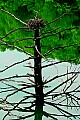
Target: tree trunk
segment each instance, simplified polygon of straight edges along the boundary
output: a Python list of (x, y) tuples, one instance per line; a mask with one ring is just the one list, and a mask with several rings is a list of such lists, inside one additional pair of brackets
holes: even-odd
[(41, 55), (38, 53), (41, 53), (40, 39), (39, 36), (39, 29), (36, 29), (34, 34), (35, 36), (34, 35), (35, 39), (35, 43), (34, 54), (34, 69), (35, 83), (36, 87), (35, 85), (35, 93), (36, 99), (35, 104), (36, 102), (35, 113), (35, 120), (42, 120), (43, 106), (44, 102), (43, 89), (42, 75), (41, 70), (42, 72), (41, 67)]

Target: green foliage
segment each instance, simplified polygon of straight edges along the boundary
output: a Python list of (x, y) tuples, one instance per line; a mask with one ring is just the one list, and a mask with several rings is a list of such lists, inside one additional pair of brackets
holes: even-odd
[[(27, 21), (35, 16), (35, 14), (34, 10), (36, 10), (39, 12), (38, 15), (39, 17), (44, 19), (45, 23), (47, 23), (58, 17), (64, 13), (66, 12), (69, 13), (59, 20), (58, 20), (41, 30), (41, 32), (46, 31), (48, 31), (52, 29), (56, 29), (57, 27), (61, 27), (59, 30), (51, 32), (51, 34), (54, 34), (54, 32), (58, 32), (60, 30), (64, 30), (62, 29), (78, 26), (80, 26), (80, 4), (79, 0), (71, 0), (73, 1), (65, 0), (66, 1), (62, 0), (18, 0), (20, 1), (14, 0), (1, 0), (1, 4), (0, 7), (2, 7), (9, 11), (19, 18), (24, 21)], [(48, 57), (56, 58), (62, 60), (68, 59), (75, 58), (80, 56), (80, 51), (79, 46), (80, 42), (80, 29), (73, 29), (75, 30), (70, 30), (64, 31), (60, 33), (59, 34), (44, 38), (41, 40), (42, 48), (42, 54), (43, 54), (49, 50), (49, 49), (57, 47), (69, 45), (77, 43), (77, 45), (69, 47), (64, 49), (56, 50), (49, 55)], [(22, 24), (17, 21), (11, 16), (4, 12), (0, 11), (0, 37), (1, 37), (10, 31), (10, 30), (23, 26)], [(29, 45), (33, 45), (34, 43), (28, 40), (20, 42), (16, 42), (17, 39), (19, 39), (27, 37), (33, 37), (33, 34), (29, 32), (30, 33), (20, 30), (18, 31), (13, 33), (5, 38), (4, 41), (12, 43), (14, 42), (14, 46), (15, 45), (25, 50), (27, 49), (23, 47)], [(6, 50), (6, 48), (10, 48), (2, 45), (0, 47), (1, 52), (2, 51)], [(26, 50), (32, 53), (32, 50), (28, 49)], [(42, 36), (44, 36), (48, 35), (46, 32), (46, 34)], [(50, 33), (49, 34), (50, 36)]]

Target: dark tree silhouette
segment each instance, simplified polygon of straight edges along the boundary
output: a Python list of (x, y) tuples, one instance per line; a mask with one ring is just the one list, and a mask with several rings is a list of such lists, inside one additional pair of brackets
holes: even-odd
[[(17, 20), (22, 23), (26, 27), (15, 28), (17, 29), (12, 30), (1, 38), (0, 39), (0, 44), (3, 45), (13, 48), (25, 53), (25, 54), (30, 56), (28, 58), (18, 62), (14, 63), (10, 66), (6, 66), (3, 70), (0, 70), (0, 74), (6, 71), (14, 66), (18, 65), (30, 60), (34, 60), (34, 67), (29, 61), (29, 65), (23, 67), (30, 68), (33, 72), (20, 75), (17, 74), (12, 76), (1, 78), (0, 77), (0, 82), (6, 86), (7, 87), (2, 87), (0, 91), (0, 94), (7, 93), (4, 98), (0, 98), (0, 109), (6, 112), (3, 118), (3, 120), (7, 119), (6, 118), (6, 117), (10, 117), (12, 116), (11, 120), (25, 120), (33, 116), (35, 116), (34, 120), (42, 120), (43, 116), (51, 118), (55, 120), (58, 120), (58, 117), (64, 117), (69, 119), (78, 118), (79, 118), (80, 114), (74, 113), (74, 109), (78, 110), (80, 106), (80, 101), (79, 103), (80, 97), (80, 86), (78, 83), (75, 88), (74, 85), (80, 72), (80, 69), (76, 67), (75, 69), (71, 71), (67, 68), (67, 72), (62, 74), (58, 74), (52, 77), (45, 79), (44, 78), (42, 74), (42, 70), (47, 68), (48, 67), (57, 65), (64, 62), (70, 62), (80, 59), (78, 58), (77, 58), (55, 62), (54, 63), (52, 59), (48, 59), (47, 56), (48, 55), (55, 50), (65, 49), (66, 48), (77, 45), (78, 44), (73, 44), (69, 45), (56, 47), (51, 49), (44, 54), (42, 54), (41, 49), (44, 46), (39, 42), (44, 38), (49, 37), (58, 34), (60, 38), (60, 33), (66, 30), (71, 30), (76, 28), (77, 27), (71, 28), (66, 28), (62, 30), (58, 31), (56, 31), (60, 28), (53, 29), (49, 31), (44, 31), (41, 33), (39, 33), (40, 29), (43, 29), (54, 22), (60, 19), (65, 15), (68, 13), (65, 13), (58, 18), (57, 18), (49, 23), (45, 24), (44, 20), (43, 19), (39, 19), (37, 14), (35, 18), (29, 20), (28, 23), (22, 21), (9, 12), (3, 9), (2, 10), (12, 16)], [(34, 41), (34, 45), (32, 46), (25, 46), (23, 48), (13, 45), (13, 42), (7, 42), (3, 39), (5, 38), (9, 35), (17, 30), (21, 30), (32, 31), (34, 32), (34, 37), (24, 38), (15, 42), (19, 42), (28, 40), (32, 39)], [(22, 98), (17, 102), (15, 102), (9, 101), (9, 98), (19, 92), (23, 93), (24, 97)], [(54, 113), (49, 113), (47, 110), (43, 109), (45, 106), (49, 106), (53, 108), (54, 109)], [(34, 55), (33, 55), (25, 50), (24, 48), (28, 49), (27, 48), (33, 49), (34, 53)], [(31, 91), (33, 92), (28, 91), (28, 89), (35, 89), (35, 92)], [(64, 80), (58, 83), (57, 80), (61, 79), (62, 78)], [(41, 64), (46, 61), (48, 61), (46, 65)], [(47, 89), (46, 93), (43, 89)], [(55, 33), (50, 33), (53, 31)], [(17, 113), (21, 113), (22, 114), (17, 114)], [(44, 59), (42, 62), (42, 58)], [(17, 85), (13, 84), (16, 83)], [(26, 81), (24, 80), (27, 79)]]

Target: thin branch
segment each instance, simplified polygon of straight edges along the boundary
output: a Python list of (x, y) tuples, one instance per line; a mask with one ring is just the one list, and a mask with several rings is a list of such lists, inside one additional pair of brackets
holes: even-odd
[(14, 89), (12, 89), (8, 90), (10, 89), (1, 91), (0, 90), (0, 94), (5, 92), (14, 91)]
[(19, 118), (15, 119), (9, 119), (12, 120), (19, 120), (29, 118), (35, 115), (33, 114), (35, 113), (25, 116), (16, 116)]
[(53, 117), (50, 113), (43, 111), (43, 115), (48, 118), (49, 117), (53, 119), (54, 120), (59, 120), (57, 118)]
[(45, 25), (46, 26), (56, 21), (61, 19), (63, 16), (68, 15), (68, 13), (65, 13), (63, 14), (57, 18), (50, 22)]
[[(53, 103), (47, 102), (45, 101), (45, 103), (54, 107), (57, 108), (62, 114), (64, 114), (64, 116), (66, 116), (67, 118), (66, 113), (67, 115), (70, 115), (70, 118), (71, 116), (75, 118), (75, 115), (72, 114), (69, 112), (57, 106), (59, 106)], [(62, 112), (61, 111), (62, 111)], [(64, 113), (65, 113), (65, 114)]]
[[(65, 81), (60, 84), (51, 90), (46, 93), (45, 96), (56, 90), (56, 89), (60, 87), (69, 81), (77, 75), (79, 73), (76, 72), (72, 77)], [(57, 75), (56, 77), (58, 77)]]
[(22, 78), (20, 77), (24, 78), (29, 77), (34, 77), (34, 75), (26, 73), (28, 74), (24, 75), (16, 75), (8, 77), (7, 77), (0, 79), (0, 81), (3, 81), (15, 78)]
[(57, 50), (63, 49), (74, 46), (78, 45), (80, 43), (74, 43), (74, 44), (63, 46), (56, 47), (51, 49), (46, 53), (43, 55), (46, 56), (52, 52), (52, 51)]
[(28, 98), (23, 98), (25, 99), (21, 99), (12, 109), (12, 110), (16, 110), (14, 109), (18, 107), (18, 105), (19, 105)]
[[(59, 117), (59, 116), (63, 116), (64, 118), (64, 115), (60, 114), (49, 114), (51, 113), (45, 114), (48, 112), (42, 111), (44, 112), (44, 116), (46, 116), (47, 118), (48, 114)], [(68, 116), (68, 118), (72, 116), (70, 115), (66, 115), (67, 118)], [(80, 116), (80, 115), (76, 114), (75, 116)]]
[(32, 55), (21, 48), (17, 46), (15, 46), (9, 43), (7, 43), (4, 41), (0, 39), (0, 43), (1, 42), (6, 46), (14, 48), (27, 54), (31, 56), (32, 57), (34, 56)]
[[(47, 99), (52, 99), (54, 103), (56, 101), (58, 100), (59, 101), (62, 98), (62, 96), (69, 96), (69, 98), (72, 98), (69, 96), (69, 93), (70, 95), (74, 96), (72, 93), (78, 93), (79, 92), (80, 93), (80, 90), (77, 90), (77, 91), (74, 90), (67, 92), (65, 91), (65, 92), (60, 93), (58, 92), (58, 93), (53, 93), (53, 94), (47, 96), (47, 98), (45, 100), (47, 100)], [(62, 102), (64, 102), (66, 100), (66, 98), (58, 103), (57, 104), (59, 104), (62, 103), (62, 105), (64, 104)], [(77, 100), (80, 100), (80, 98), (76, 96), (75, 97)], [(79, 105), (77, 106), (76, 104), (75, 107), (80, 107)], [(56, 97), (57, 99), (55, 99)], [(65, 104), (64, 106), (66, 106)], [(73, 105), (72, 107), (74, 107)], [(51, 97), (51, 98), (48, 98)], [(59, 97), (59, 96), (61, 96)], [(70, 93), (71, 93), (71, 94)], [(54, 99), (54, 100), (53, 100)], [(56, 103), (55, 103), (56, 104)]]
[(38, 52), (40, 56), (41, 56), (45, 59), (44, 55), (41, 54), (37, 48), (37, 46), (35, 46), (36, 51)]
[[(20, 108), (21, 107), (19, 107), (15, 109), (16, 111), (21, 112), (34, 112), (34, 110), (32, 109), (29, 110)], [(9, 109), (5, 109), (1, 107), (0, 108), (1, 109), (7, 112), (7, 111), (11, 112), (10, 111)], [(12, 111), (13, 111), (13, 110), (12, 109)]]
[(8, 116), (10, 112), (8, 111), (3, 118), (3, 120), (6, 120), (4, 119)]
[(6, 67), (5, 69), (1, 70), (0, 71), (1, 72), (3, 72), (10, 68), (11, 68), (16, 65), (20, 64), (28, 60), (33, 59), (30, 57), (28, 58), (23, 60), (15, 63), (11, 65)]
[(46, 68), (46, 67), (58, 64), (64, 62), (69, 62), (74, 61), (78, 59), (79, 59), (79, 57), (77, 58), (70, 59), (68, 60), (64, 60), (53, 63), (46, 65), (42, 66), (42, 68)]
[(25, 22), (24, 22), (11, 13), (6, 10), (2, 9), (0, 10), (5, 11), (3, 12), (7, 13), (13, 17), (18, 21), (23, 24), (27, 26), (25, 27), (28, 27), (28, 24)]
[(26, 29), (26, 27), (19, 27), (21, 28), (17, 28), (12, 30), (5, 35), (1, 38), (0, 37), (1, 40), (5, 38), (12, 33), (20, 29), (21, 30), (22, 29)]
[(21, 91), (28, 94), (33, 95), (31, 96), (26, 97), (26, 98), (34, 96), (34, 94), (30, 92), (23, 90), (27, 88), (26, 87), (18, 88), (14, 87), (13, 85), (9, 85), (9, 84), (3, 82), (4, 84), (13, 88), (15, 88), (15, 91), (12, 93), (8, 94), (4, 100), (2, 101), (6, 101), (8, 97), (9, 97), (20, 91)]
[(51, 29), (49, 30), (41, 33), (40, 36), (46, 34), (50, 33), (59, 29), (60, 28), (62, 27), (57, 27), (59, 28)]
[(1, 88), (0, 86), (0, 89), (4, 90), (5, 88), (6, 90), (12, 88), (10, 87), (6, 87), (8, 88), (4, 87)]
[(10, 97), (14, 95), (14, 94), (18, 92), (18, 90), (17, 90), (13, 92), (8, 94), (5, 98), (4, 101), (5, 101)]
[(72, 30), (78, 28), (80, 28), (80, 26), (75, 26), (77, 27), (70, 28), (66, 28), (60, 31), (56, 32), (52, 34), (47, 35), (40, 38), (40, 39), (52, 36), (56, 35), (67, 30)]
[(33, 40), (33, 37), (28, 37), (26, 38), (18, 39), (14, 41), (11, 41), (11, 43), (20, 42), (28, 40)]
[(78, 76), (77, 74), (73, 79), (73, 81), (72, 79), (70, 85), (66, 86), (67, 87), (63, 90), (66, 91), (72, 86), (74, 81), (75, 81)]
[(23, 46), (26, 48), (34, 48), (34, 46)]

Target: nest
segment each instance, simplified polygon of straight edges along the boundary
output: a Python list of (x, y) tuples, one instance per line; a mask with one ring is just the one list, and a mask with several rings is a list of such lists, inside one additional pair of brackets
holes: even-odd
[(44, 20), (43, 19), (35, 18), (34, 19), (30, 19), (28, 23), (28, 26), (29, 28), (34, 30), (39, 29), (44, 27)]

